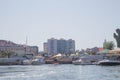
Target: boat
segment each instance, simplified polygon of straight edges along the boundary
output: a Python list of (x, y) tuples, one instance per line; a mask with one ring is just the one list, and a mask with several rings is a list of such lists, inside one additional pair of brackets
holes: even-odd
[(32, 65), (40, 65), (45, 63), (46, 62), (42, 59), (33, 59), (32, 61)]
[(81, 59), (74, 61), (71, 62), (76, 65), (80, 65), (81, 63)]
[(81, 59), (74, 61), (71, 62), (75, 65), (92, 65), (92, 63), (90, 62), (84, 61)]
[(101, 60), (103, 61), (99, 61), (98, 64), (101, 65), (112, 65), (110, 66), (115, 65), (120, 65), (120, 61), (114, 60)]
[(31, 63), (31, 60), (25, 59), (27, 60), (23, 60), (23, 65), (31, 65), (32, 61)]

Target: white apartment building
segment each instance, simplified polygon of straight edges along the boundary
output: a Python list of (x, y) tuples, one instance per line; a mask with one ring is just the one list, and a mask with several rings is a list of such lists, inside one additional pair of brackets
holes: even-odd
[(52, 38), (47, 40), (49, 41), (47, 42), (48, 46), (48, 53), (52, 54), (56, 54), (57, 52), (57, 39)]
[(71, 39), (67, 40), (63, 39), (58, 39), (60, 40), (52, 38), (50, 39), (48, 39), (48, 41), (44, 43), (44, 52), (51, 54), (55, 54), (60, 53), (64, 54), (65, 52), (65, 54), (68, 53), (74, 53), (75, 51), (75, 41)]

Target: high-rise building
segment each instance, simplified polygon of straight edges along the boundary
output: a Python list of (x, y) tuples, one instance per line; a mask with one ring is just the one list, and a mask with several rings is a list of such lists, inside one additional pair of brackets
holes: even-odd
[(67, 53), (74, 53), (75, 51), (75, 41), (71, 39), (70, 39), (68, 40), (67, 41)]
[(50, 54), (55, 54), (60, 53), (64, 54), (65, 53), (74, 53), (75, 51), (75, 41), (71, 39), (67, 40), (63, 39), (58, 39), (60, 40), (52, 38), (50, 39), (48, 39), (47, 43), (44, 43), (44, 51)]
[(60, 53), (66, 53), (67, 51), (67, 41), (63, 39), (59, 39), (61, 40), (57, 40), (57, 52)]
[(48, 39), (48, 44), (47, 42), (48, 46), (48, 53), (51, 54), (56, 54), (57, 52), (57, 39), (51, 38), (52, 39)]
[(46, 41), (44, 44), (44, 52), (47, 53), (48, 51), (48, 43)]

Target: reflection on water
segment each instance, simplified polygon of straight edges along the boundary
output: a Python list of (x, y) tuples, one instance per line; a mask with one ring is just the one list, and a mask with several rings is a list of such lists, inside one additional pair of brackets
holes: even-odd
[(81, 65), (42, 65), (34, 66), (30, 65), (26, 66), (20, 66), (16, 65), (18, 66), (0, 66), (0, 80), (120, 80), (120, 66), (103, 66), (91, 65), (87, 65), (83, 66)]

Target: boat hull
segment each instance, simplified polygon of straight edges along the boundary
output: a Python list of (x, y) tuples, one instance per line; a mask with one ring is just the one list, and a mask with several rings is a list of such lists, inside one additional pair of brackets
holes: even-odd
[(103, 61), (99, 61), (98, 64), (101, 65), (120, 65), (120, 61), (108, 60), (101, 60)]
[(102, 62), (100, 63), (98, 64), (100, 65), (120, 65), (120, 62)]

